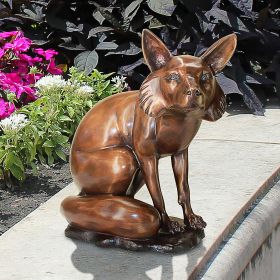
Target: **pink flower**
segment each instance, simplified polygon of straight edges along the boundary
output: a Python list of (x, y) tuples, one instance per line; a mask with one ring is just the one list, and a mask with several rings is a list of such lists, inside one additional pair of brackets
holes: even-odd
[[(37, 99), (36, 93), (34, 85), (40, 78), (48, 73), (56, 75), (60, 75), (64, 72), (56, 66), (54, 57), (59, 53), (52, 49), (46, 50), (39, 48), (33, 50), (33, 56), (26, 53), (30, 48), (32, 41), (29, 39), (24, 37), (23, 33), (19, 31), (12, 31), (10, 32), (4, 32), (0, 33), (0, 90), (8, 91), (14, 93), (17, 99), (20, 99), (19, 105), (24, 104)], [(14, 109), (14, 105), (2, 100), (0, 105), (1, 107), (0, 112), (1, 112), (0, 116), (5, 117), (9, 115)], [(36, 66), (30, 71), (32, 66)], [(37, 73), (29, 73), (31, 72), (39, 72)], [(1, 59), (4, 55), (4, 59)], [(6, 52), (8, 55), (5, 56)]]
[[(25, 80), (17, 73), (4, 73), (6, 74), (1, 73), (0, 78), (0, 87), (4, 90), (8, 90), (15, 93), (17, 99), (18, 98), (19, 99), (24, 92), (27, 96), (25, 100), (26, 104), (27, 102), (34, 101), (37, 97), (35, 94), (35, 89), (31, 87), (29, 81), (27, 80), (31, 78), (29, 76), (25, 76)], [(40, 77), (40, 73), (39, 75), (35, 75), (33, 78), (34, 81)]]
[(55, 64), (54, 59), (51, 59), (48, 66), (47, 67), (47, 71), (51, 74), (56, 75), (60, 75), (64, 72), (61, 69), (57, 68)]
[(51, 49), (45, 50), (44, 50), (41, 48), (36, 48), (38, 49), (34, 49), (34, 52), (42, 56), (47, 60), (49, 60), (54, 57), (54, 56), (58, 54), (58, 52), (55, 52), (57, 51)]
[(19, 59), (28, 63), (28, 65), (33, 66), (34, 64), (42, 61), (42, 58), (38, 57), (34, 57), (34, 58), (26, 54), (18, 54), (18, 57)]
[(23, 35), (24, 34), (20, 31), (12, 31), (8, 32), (4, 32), (0, 33), (0, 39), (4, 39), (12, 36), (16, 36), (16, 38), (22, 37)]
[(6, 78), (12, 82), (10, 83), (21, 83), (21, 78), (19, 74), (17, 73), (5, 73)]
[(24, 52), (28, 50), (29, 49), (32, 42), (30, 39), (23, 37), (21, 38), (17, 38), (11, 43), (7, 43), (4, 45), (4, 49), (6, 50), (8, 49), (13, 50), (17, 55), (20, 52)]
[(44, 76), (42, 73), (38, 73), (34, 74), (29, 74), (25, 77), (27, 84), (32, 84), (33, 86), (36, 82), (37, 81)]
[(1, 73), (0, 78), (0, 88), (4, 90), (8, 90), (12, 92), (16, 93), (17, 89), (18, 88), (17, 83), (21, 82), (21, 80), (17, 73)]
[(16, 67), (16, 71), (20, 74), (25, 74), (29, 73), (28, 62), (21, 60), (14, 60), (13, 62), (13, 66)]
[(37, 99), (37, 97), (35, 93), (35, 89), (30, 87), (31, 86), (23, 85), (18, 85), (17, 91), (16, 93), (16, 97), (19, 99), (24, 92), (26, 94), (26, 98), (23, 100), (26, 104), (27, 103), (31, 101), (33, 101)]
[(1, 120), (9, 116), (15, 111), (15, 108), (14, 104), (6, 101), (2, 98), (0, 98), (0, 120)]
[(38, 57), (34, 57), (33, 59), (32, 57), (32, 62), (35, 63), (42, 62), (42, 58)]

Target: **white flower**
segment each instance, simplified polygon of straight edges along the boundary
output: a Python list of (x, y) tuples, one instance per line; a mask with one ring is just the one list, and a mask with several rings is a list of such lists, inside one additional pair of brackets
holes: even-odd
[(89, 94), (93, 93), (94, 89), (91, 87), (87, 85), (85, 85), (81, 86), (81, 87), (77, 89), (77, 93), (80, 94)]
[(27, 124), (28, 120), (24, 114), (13, 114), (6, 118), (0, 121), (0, 126), (4, 131), (9, 130), (15, 130), (19, 129), (23, 127)]
[(115, 85), (118, 89), (119, 87), (121, 91), (122, 90), (128, 87), (128, 84), (125, 82), (126, 78), (127, 77), (121, 76), (117, 76), (113, 78), (112, 77), (111, 81), (116, 84)]
[(51, 88), (55, 87), (62, 88), (67, 85), (67, 82), (61, 77), (63, 76), (57, 75), (48, 75), (43, 77), (35, 83), (35, 85), (38, 89)]

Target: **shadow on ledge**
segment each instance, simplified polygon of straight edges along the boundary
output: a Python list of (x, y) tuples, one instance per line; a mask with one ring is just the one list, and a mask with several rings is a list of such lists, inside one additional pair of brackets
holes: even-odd
[[(71, 259), (74, 267), (82, 273), (91, 274), (95, 280), (99, 280), (134, 279), (144, 280), (152, 279), (171, 280), (174, 276), (173, 257), (180, 255), (176, 254), (166, 254), (150, 252), (139, 252), (127, 251), (119, 249), (109, 249), (96, 247), (95, 245), (76, 240), (72, 240), (77, 247), (72, 254)], [(206, 249), (202, 243), (195, 249), (190, 250), (183, 254), (187, 257), (183, 259), (183, 264), (176, 262), (176, 264), (181, 266), (182, 275), (181, 279), (186, 279), (186, 274), (190, 274), (199, 259), (204, 253)], [(199, 249), (199, 253), (194, 254), (191, 252), (198, 249)]]

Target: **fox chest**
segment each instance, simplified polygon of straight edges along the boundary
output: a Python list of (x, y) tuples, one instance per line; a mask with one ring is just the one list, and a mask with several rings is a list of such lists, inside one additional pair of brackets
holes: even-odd
[(186, 149), (189, 145), (193, 139), (197, 132), (201, 124), (201, 120), (183, 118), (177, 119), (170, 119), (166, 118), (168, 119), (163, 119), (159, 120), (157, 124), (156, 135), (156, 149), (158, 153), (162, 156), (166, 156), (170, 155), (175, 154)]

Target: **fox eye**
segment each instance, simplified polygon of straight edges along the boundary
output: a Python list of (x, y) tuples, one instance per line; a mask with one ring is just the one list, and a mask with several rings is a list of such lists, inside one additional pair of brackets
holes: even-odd
[(169, 82), (174, 81), (179, 82), (180, 80), (180, 75), (177, 73), (172, 73), (168, 75), (165, 79)]
[(203, 83), (209, 80), (210, 78), (211, 80), (211, 74), (207, 72), (206, 73), (202, 73), (201, 77), (200, 78), (201, 82), (203, 82)]

